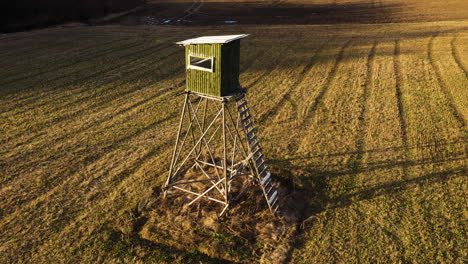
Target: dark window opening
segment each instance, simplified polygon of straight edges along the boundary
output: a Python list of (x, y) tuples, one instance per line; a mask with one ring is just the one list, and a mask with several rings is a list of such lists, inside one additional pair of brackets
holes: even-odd
[(213, 59), (211, 58), (207, 58), (190, 55), (190, 63), (189, 68), (194, 69), (196, 69), (208, 71), (213, 71)]

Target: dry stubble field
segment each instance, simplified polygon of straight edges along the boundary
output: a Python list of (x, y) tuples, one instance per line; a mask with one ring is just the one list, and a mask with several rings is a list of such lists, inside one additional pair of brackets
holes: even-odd
[[(212, 262), (252, 262), (259, 259), (242, 252), (199, 252), (197, 248), (179, 248), (146, 240), (137, 233), (124, 233), (117, 219), (132, 218), (139, 201), (161, 186), (165, 178), (182, 99), (178, 94), (184, 89), (184, 52), (173, 42), (200, 35), (248, 33), (252, 36), (242, 42), (241, 82), (248, 90), (248, 96), (270, 165), (276, 176), (306, 195), (300, 223), (306, 220), (298, 230), (285, 258), (293, 263), (464, 263), (467, 259), (467, 189), (466, 178), (468, 167), (468, 17), (460, 17), (459, 9), (468, 8), (464, 1), (448, 1), (450, 9), (437, 9), (436, 1), (412, 1), (400, 12), (395, 8), (386, 12), (388, 18), (395, 17), (395, 21), (348, 21), (344, 23), (309, 25), (248, 23), (228, 26), (133, 26), (111, 25), (94, 27), (56, 28), (6, 35), (0, 41), (0, 263), (114, 262), (119, 263), (174, 262), (187, 263)], [(300, 2), (311, 7), (315, 4), (338, 6), (342, 1), (270, 1), (275, 9)], [(210, 2), (206, 0), (199, 13), (209, 15)], [(268, 1), (244, 1), (264, 7)], [(426, 5), (434, 9), (419, 15)], [(398, 1), (372, 1), (373, 5)]]

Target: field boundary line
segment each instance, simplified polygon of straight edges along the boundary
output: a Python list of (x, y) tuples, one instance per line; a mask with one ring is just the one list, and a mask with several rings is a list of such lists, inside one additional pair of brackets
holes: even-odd
[(435, 60), (433, 56), (433, 44), (434, 40), (437, 36), (438, 35), (433, 35), (430, 39), (427, 48), (427, 55), (433, 70), (434, 70), (436, 79), (439, 84), (439, 86), (445, 97), (447, 101), (448, 105), (449, 108), (456, 120), (460, 123), (462, 127), (466, 127), (466, 122), (463, 116), (458, 109), (454, 101), (453, 97), (448, 88), (445, 82), (442, 78), (442, 75), (440, 71), (440, 68), (436, 65)]

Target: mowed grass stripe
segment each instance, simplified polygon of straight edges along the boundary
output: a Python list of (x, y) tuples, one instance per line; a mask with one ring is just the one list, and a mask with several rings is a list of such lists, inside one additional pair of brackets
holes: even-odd
[[(397, 100), (398, 112), (398, 117), (401, 135), (403, 150), (404, 148), (404, 155), (403, 159), (406, 161), (409, 157), (409, 150), (407, 130), (407, 122), (405, 118), (405, 109), (403, 104), (402, 89), (402, 76), (401, 61), (400, 40), (395, 40), (395, 45), (393, 57), (394, 68), (395, 82), (395, 92)], [(403, 176), (406, 181), (409, 178), (407, 168), (406, 166), (403, 166)]]
[(466, 98), (468, 83), (468, 78), (462, 68), (458, 68), (456, 57), (453, 56), (453, 47), (455, 36), (451, 37), (447, 36), (442, 36), (432, 40), (431, 55), (431, 62), (434, 68), (437, 77), (441, 87), (452, 105), (452, 110), (454, 115), (458, 116), (460, 124), (466, 128), (466, 121), (468, 118), (468, 101)]
[[(181, 85), (180, 83), (160, 90), (150, 91), (154, 95), (141, 101), (135, 101), (134, 96), (139, 94), (143, 90), (149, 90), (156, 85), (158, 85), (162, 82), (141, 82), (132, 87), (129, 91), (125, 91), (107, 100), (103, 99), (103, 103), (95, 102), (87, 106), (81, 106), (82, 109), (51, 120), (41, 125), (43, 125), (44, 130), (39, 130), (29, 138), (21, 138), (22, 141), (16, 141), (12, 140), (5, 144), (8, 150), (15, 150), (15, 152), (5, 153), (5, 158), (12, 158), (16, 156), (11, 154), (16, 152), (18, 156), (18, 160), (22, 160), (21, 157), (26, 154), (30, 154), (41, 150), (36, 148), (37, 143), (42, 143), (44, 138), (49, 140), (53, 138), (53, 132), (58, 127), (76, 127), (79, 123), (79, 128), (76, 132), (88, 127), (83, 124), (82, 118), (83, 119), (89, 120), (92, 116), (97, 115), (104, 119), (117, 115), (122, 114), (116, 106), (131, 100), (134, 102), (134, 107), (138, 106), (143, 102), (154, 99), (166, 92), (168, 92), (174, 89), (178, 89)], [(18, 151), (23, 151), (25, 151), (20, 154)], [(116, 113), (111, 115), (107, 113)]]
[[(140, 155), (148, 154), (148, 158), (152, 155), (156, 155), (158, 149), (169, 149), (162, 147), (172, 145), (167, 141), (168, 137), (172, 137), (172, 133), (168, 133), (168, 129), (172, 130), (174, 125), (170, 126), (163, 130), (158, 130), (158, 135), (163, 135), (166, 139), (160, 137), (151, 144), (141, 145), (141, 141), (147, 138), (148, 134), (153, 134), (157, 131), (153, 129), (158, 121), (151, 120), (150, 124), (138, 130), (138, 133), (128, 131), (127, 136), (117, 141), (120, 146), (115, 146), (100, 155), (98, 159), (87, 164), (84, 171), (88, 171), (95, 178), (99, 178), (101, 183), (108, 182), (99, 188), (99, 197), (108, 197), (107, 192), (113, 190), (123, 180), (128, 176), (125, 172), (131, 168), (131, 164), (135, 161), (139, 164), (145, 160)], [(67, 180), (60, 185), (56, 185), (46, 193), (28, 205), (23, 206), (20, 211), (6, 217), (9, 219), (21, 219), (30, 221), (30, 228), (41, 227), (47, 226), (51, 224), (58, 224), (53, 221), (47, 221), (49, 215), (56, 215), (58, 210), (70, 207), (66, 214), (72, 217), (89, 203), (81, 198), (72, 199), (68, 196), (83, 193), (80, 191), (71, 189), (76, 189), (89, 190), (86, 182), (91, 183), (95, 183), (95, 181), (89, 181), (89, 176), (77, 171), (72, 177), (67, 177)], [(31, 236), (32, 232), (23, 230), (18, 233), (14, 232), (14, 224), (11, 229), (1, 229), (11, 235), (15, 235), (19, 234), (26, 237)], [(50, 208), (49, 212), (45, 211), (43, 215), (37, 215), (36, 206)], [(171, 120), (175, 125), (177, 112), (167, 113), (167, 120)], [(135, 149), (132, 155), (137, 155), (136, 160), (128, 154), (121, 155), (129, 151), (122, 151), (126, 148)], [(50, 232), (43, 233), (40, 228), (36, 234), (41, 238), (45, 235), (50, 235)], [(109, 176), (108, 170), (118, 170)], [(140, 144), (134, 144), (130, 142), (138, 140)], [(76, 203), (83, 204), (83, 207), (76, 206)], [(145, 148), (150, 148), (154, 151), (146, 151)], [(60, 208), (52, 205), (54, 204), (60, 204)], [(67, 222), (60, 222), (61, 227)], [(88, 180), (83, 183), (83, 177)], [(164, 116), (159, 118), (164, 121)], [(107, 181), (116, 181), (118, 181), (113, 183)], [(2, 238), (9, 236), (5, 234)], [(121, 158), (123, 162), (118, 162)], [(91, 172), (97, 170), (101, 172)], [(22, 216), (18, 218), (18, 213)], [(40, 243), (40, 239), (35, 241)], [(22, 248), (23, 244), (18, 246)], [(110, 177), (108, 180), (105, 177)], [(32, 214), (34, 210), (36, 213)]]
[[(98, 89), (84, 89), (90, 91), (100, 91), (97, 95), (94, 93), (81, 98), (77, 98), (77, 100), (66, 100), (66, 103), (64, 105), (60, 104), (55, 108), (48, 109), (45, 111), (39, 109), (38, 106), (49, 106), (50, 101), (60, 101), (60, 98), (47, 98), (48, 100), (44, 103), (39, 104), (41, 105), (34, 105), (29, 108), (34, 110), (39, 111), (41, 115), (48, 115), (52, 120), (56, 113), (59, 113), (61, 108), (66, 108), (66, 112), (72, 112), (75, 118), (79, 112), (83, 112), (83, 110), (88, 110), (81, 105), (75, 105), (75, 103), (84, 101), (84, 100), (93, 98), (93, 101), (98, 101), (93, 105), (102, 105), (103, 102), (98, 102), (101, 97), (105, 99), (109, 96), (116, 97), (114, 93), (118, 92), (120, 97), (128, 93), (133, 92), (133, 90), (121, 92), (114, 87), (121, 85), (114, 83), (110, 83), (106, 89), (101, 89), (101, 87)], [(175, 74), (180, 70), (177, 69), (168, 71), (168, 72), (158, 76), (157, 71), (150, 68), (145, 71), (138, 74), (138, 76), (142, 77), (147, 76), (151, 76), (151, 80), (158, 78), (162, 80)], [(179, 53), (179, 50), (175, 51), (175, 52), (167, 54), (160, 58), (153, 58), (155, 62), (157, 60), (156, 66), (158, 65), (162, 66), (165, 62), (164, 60), (167, 58), (171, 59), (170, 57), (175, 53)], [(50, 121), (46, 121), (41, 124), (35, 124), (36, 129), (49, 125)], [(30, 123), (35, 121), (30, 119), (29, 122), (18, 120), (18, 117), (15, 117), (15, 121), (18, 121), (18, 123)], [(138, 77), (134, 76), (129, 80), (133, 82), (137, 81)], [(101, 90), (111, 90), (111, 93), (105, 93)], [(125, 74), (125, 79), (128, 79), (128, 73)], [(166, 70), (171, 68), (162, 67), (162, 69)], [(70, 96), (67, 92), (64, 97)], [(79, 109), (78, 110), (74, 110), (73, 106)], [(26, 114), (26, 118), (30, 116), (30, 114)], [(145, 58), (150, 61), (152, 58)], [(67, 107), (72, 105), (72, 108)], [(182, 56), (180, 59), (183, 60)], [(107, 82), (109, 80), (104, 80)], [(74, 99), (77, 97), (75, 95)], [(180, 62), (183, 64), (183, 61)], [(8, 141), (11, 143), (11, 140)]]
[[(109, 54), (113, 56), (102, 58), (101, 60), (94, 63), (83, 63), (82, 68), (77, 70), (75, 69), (71, 69), (73, 72), (53, 78), (52, 80), (47, 80), (43, 81), (39, 84), (32, 85), (27, 88), (33, 90), (30, 92), (14, 93), (18, 98), (12, 97), (11, 100), (17, 103), (2, 112), (13, 111), (20, 106), (27, 105), (35, 101), (36, 98), (41, 98), (52, 93), (60, 93), (60, 91), (63, 87), (70, 86), (82, 83), (95, 81), (95, 79), (103, 74), (108, 73), (123, 67), (128, 63), (138, 60), (138, 55), (143, 55), (155, 50), (163, 49), (169, 47), (169, 45), (160, 44), (153, 46), (142, 46), (139, 50), (128, 53), (124, 53), (120, 57), (117, 53)], [(118, 63), (111, 64), (107, 63), (103, 65), (112, 65), (109, 67), (99, 67), (100, 63), (104, 63), (117, 57)], [(57, 81), (51, 88), (45, 88), (44, 86), (49, 84), (46, 82), (52, 82)], [(71, 76), (76, 76), (75, 79), (70, 80)], [(121, 51), (129, 51), (124, 49)]]
[(455, 35), (451, 41), (451, 47), (452, 55), (458, 66), (464, 73), (467, 79), (468, 79), (468, 68), (464, 63), (461, 58), (459, 50), (456, 44), (457, 39), (458, 35)]
[[(405, 210), (399, 214), (402, 218), (397, 224), (402, 227), (394, 231), (403, 241), (407, 260), (410, 262), (418, 260), (428, 262), (441, 256), (449, 256), (453, 254), (453, 244), (449, 245), (452, 236), (443, 226), (457, 226), (458, 224), (448, 219), (441, 218), (434, 212), (434, 208), (445, 208), (442, 210), (450, 210), (451, 205), (447, 206), (426, 207), (425, 205), (433, 199), (434, 193), (439, 193), (438, 197), (452, 205), (454, 200), (450, 193), (455, 186), (450, 183), (455, 181), (466, 169), (467, 143), (463, 142), (464, 132), (460, 128), (459, 123), (446, 103), (447, 98), (441, 90), (436, 78), (432, 77), (435, 73), (430, 62), (428, 50), (430, 38), (401, 41), (401, 59), (403, 104), (405, 108), (404, 118), (407, 120), (408, 152), (402, 165), (406, 168), (407, 180), (401, 183), (404, 188), (399, 194), (403, 203)], [(428, 241), (424, 248), (420, 248), (420, 241)], [(431, 238), (435, 236), (438, 238), (436, 244)], [(463, 141), (457, 143), (458, 139)], [(428, 251), (433, 253), (428, 255)]]
[[(178, 66), (175, 67), (178, 69), (172, 70), (169, 68), (163, 67), (162, 70), (168, 70), (167, 73), (163, 73), (163, 75), (156, 75), (154, 70), (150, 68), (150, 69), (145, 72), (139, 74), (142, 78), (145, 74), (147, 76), (151, 76), (151, 80), (158, 77), (161, 81), (168, 77), (172, 76), (179, 71)], [(144, 81), (143, 84), (139, 80), (136, 84), (140, 85), (135, 89), (132, 89), (129, 91), (120, 92), (118, 88), (117, 90), (114, 83), (107, 85), (120, 93), (117, 97), (114, 93), (111, 98), (117, 99), (123, 95), (130, 95), (126, 93), (131, 93), (131, 92), (140, 90), (143, 85), (144, 87)], [(72, 117), (76, 119), (78, 116), (78, 112), (83, 112), (83, 110), (90, 110), (86, 108), (79, 104), (77, 111), (72, 108), (66, 110), (73, 113)], [(104, 101), (102, 102), (95, 102), (93, 105), (103, 106), (108, 104), (112, 104), (112, 101), (108, 101), (109, 94), (104, 94), (102, 97)], [(29, 140), (33, 138), (35, 139), (38, 138), (38, 134), (29, 139), (25, 142), (21, 142), (19, 147), (21, 150), (21, 146), (26, 146), (26, 145), (30, 148), (29, 144), (33, 143)], [(136, 82), (137, 78), (133, 76), (128, 84), (132, 82)], [(15, 143), (14, 141), (9, 140), (8, 143), (13, 145), (17, 145), (20, 143)], [(45, 132), (40, 134), (40, 135), (45, 137), (46, 133), (49, 138), (50, 134)], [(99, 98), (93, 95), (93, 102), (99, 99)], [(162, 58), (159, 58), (159, 62), (164, 63), (164, 60), (161, 61)], [(170, 56), (166, 54), (162, 57), (165, 58)], [(22, 122), (25, 123), (29, 123), (33, 120), (28, 121), (30, 122)], [(56, 111), (53, 109), (55, 111), (48, 111), (52, 113)], [(41, 126), (36, 124), (35, 127)], [(87, 90), (93, 91), (93, 89), (89, 89)], [(93, 112), (97, 110), (93, 108)], [(171, 65), (177, 65), (176, 63)], [(50, 122), (46, 122), (47, 124)], [(103, 102), (106, 101), (106, 103)], [(60, 107), (63, 108), (63, 106)]]
[[(120, 42), (128, 40), (128, 38), (122, 38), (109, 40), (109, 38), (105, 38), (104, 41), (97, 39), (84, 39), (86, 40), (76, 39), (80, 43), (73, 42), (76, 48), (63, 47), (59, 47), (59, 49), (54, 52), (47, 51), (41, 54), (35, 55), (31, 58), (28, 58), (24, 60), (12, 60), (7, 61), (8, 67), (8, 71), (4, 71), (5, 75), (1, 76), (2, 80), (7, 80), (10, 78), (21, 80), (21, 77), (26, 78), (30, 76), (32, 77), (39, 76), (44, 69), (44, 64), (47, 63), (54, 65), (54, 67), (61, 66), (67, 67), (71, 63), (69, 62), (75, 60), (79, 57), (82, 58), (86, 53), (90, 53), (90, 55), (96, 55), (99, 53), (93, 52), (95, 47), (104, 47), (109, 44), (114, 45)], [(24, 72), (27, 66), (28, 71)], [(88, 43), (92, 43), (89, 45), (83, 45)]]
[(291, 95), (300, 86), (312, 69), (312, 67), (316, 64), (316, 60), (317, 56), (329, 42), (331, 40), (329, 39), (322, 41), (324, 43), (312, 48), (312, 55), (305, 55), (305, 57), (309, 57), (309, 62), (306, 63), (302, 70), (301, 69), (299, 75), (287, 90), (286, 88), (286, 93), (280, 96), (280, 100), (274, 103), (274, 106), (266, 113), (261, 116), (258, 120), (259, 123), (264, 123), (267, 118), (275, 118), (280, 110), (284, 105), (286, 101), (290, 101)]
[[(403, 102), (406, 110), (404, 117), (407, 120), (408, 126), (407, 134), (408, 138), (409, 154), (406, 158), (407, 162), (411, 162), (416, 165), (419, 163), (432, 165), (432, 163), (448, 161), (458, 157), (466, 157), (466, 143), (462, 143), (466, 137), (466, 133), (460, 126), (459, 120), (455, 117), (444, 93), (441, 89), (437, 80), (431, 77), (435, 74), (434, 70), (431, 64), (427, 48), (429, 47), (430, 39), (425, 38), (420, 40), (404, 41), (405, 55), (402, 55), (402, 71), (404, 74), (403, 83), (401, 87), (404, 94), (405, 94)], [(411, 167), (411, 177), (419, 176), (421, 168), (425, 171), (424, 166), (415, 166)], [(460, 142), (462, 139), (461, 144), (451, 144), (451, 142)], [(419, 46), (424, 43), (425, 49)]]
[[(119, 110), (115, 115), (108, 115), (100, 119), (102, 115), (98, 113), (95, 117), (90, 117), (91, 121), (87, 124), (70, 126), (69, 132), (59, 130), (55, 133), (60, 137), (55, 137), (51, 140), (45, 137), (44, 142), (40, 142), (42, 147), (26, 154), (30, 157), (26, 160), (20, 158), (15, 161), (11, 161), (16, 165), (12, 169), (19, 172), (24, 171), (24, 173), (16, 176), (24, 176), (14, 178), (2, 183), (2, 186), (17, 186), (22, 184), (33, 185), (35, 183), (25, 183), (27, 174), (28, 168), (35, 167), (37, 168), (37, 164), (42, 164), (46, 163), (53, 167), (53, 164), (57, 158), (63, 155), (63, 147), (68, 152), (73, 153), (77, 152), (82, 153), (80, 144), (80, 140), (85, 139), (91, 135), (95, 140), (95, 133), (100, 133), (99, 130), (106, 131), (115, 127), (115, 122), (120, 122), (119, 119), (124, 118), (130, 114), (138, 113), (151, 106), (152, 100), (154, 104), (164, 103), (164, 99), (159, 98), (168, 98), (164, 91), (159, 94), (155, 95), (133, 104), (123, 102), (124, 108)], [(71, 168), (61, 168), (59, 163), (57, 168), (60, 172), (55, 175), (49, 175), (47, 181), (51, 181), (55, 177), (68, 171)], [(71, 160), (67, 164), (71, 163), (70, 166), (74, 163), (93, 161), (89, 158), (84, 158), (84, 160), (79, 159), (76, 161)], [(41, 190), (47, 186), (51, 187), (51, 182), (46, 182)], [(5, 191), (15, 193), (15, 188), (10, 188)], [(48, 155), (43, 155), (45, 149), (49, 150)], [(62, 142), (68, 137), (68, 145)], [(139, 96), (145, 98), (145, 94)], [(74, 128), (76, 128), (77, 132), (73, 132)], [(39, 170), (38, 178), (41, 177)], [(85, 151), (85, 157), (88, 155)], [(31, 174), (37, 174), (35, 171)], [(92, 148), (90, 152), (92, 155)], [(69, 158), (75, 158), (73, 156)], [(169, 93), (173, 94), (174, 92)]]
[[(64, 34), (59, 38), (55, 37), (51, 39), (48, 34), (40, 36), (35, 40), (38, 42), (46, 42), (47, 47), (39, 47), (39, 48), (19, 43), (12, 43), (10, 47), (6, 47), (15, 50), (11, 54), (11, 56), (5, 56), (1, 58), (0, 64), (11, 65), (16, 65), (31, 62), (36, 62), (42, 59), (46, 59), (57, 54), (69, 51), (71, 52), (78, 49), (87, 47), (81, 44), (91, 42), (98, 40), (105, 41), (110, 39), (123, 38), (123, 37), (112, 36), (105, 34), (98, 34), (100, 35), (75, 32), (72, 36), (64, 36)], [(19, 51), (23, 56), (17, 56)], [(19, 49), (24, 46), (24, 51)], [(129, 36), (125, 37), (129, 39)]]
[[(18, 132), (18, 139), (16, 140), (12, 139), (4, 143), (6, 150), (25, 151), (24, 155), (29, 152), (26, 150), (36, 151), (34, 146), (44, 138), (50, 138), (54, 135), (50, 133), (60, 127), (72, 126), (75, 122), (81, 125), (83, 117), (85, 120), (96, 113), (104, 112), (103, 118), (108, 114), (118, 109), (119, 102), (132, 100), (133, 96), (138, 94), (143, 90), (148, 90), (164, 80), (155, 82), (147, 81), (134, 83), (130, 82), (125, 86), (124, 90), (111, 96), (103, 96), (102, 101), (93, 101), (95, 100), (86, 101), (75, 110), (71, 109), (70, 113), (66, 108), (64, 114), (45, 121), (36, 125), (36, 133), (30, 133), (30, 137), (23, 137), (21, 132)], [(5, 157), (10, 157), (13, 152), (5, 153)], [(152, 93), (161, 94), (159, 90), (152, 91)], [(162, 89), (165, 91), (170, 91), (168, 90)], [(25, 127), (26, 130), (29, 127)]]
[[(317, 52), (314, 64), (297, 89), (292, 91), (289, 99), (278, 113), (273, 122), (265, 122), (265, 146), (270, 152), (275, 151), (275, 155), (280, 155), (286, 150), (278, 146), (287, 146), (287, 154), (292, 156), (290, 166), (304, 167), (303, 160), (309, 158), (303, 156), (304, 152), (301, 152), (299, 146), (305, 135), (309, 133), (309, 128), (303, 125), (306, 120), (306, 114), (309, 108), (310, 102), (315, 100), (316, 97), (320, 95), (320, 91), (329, 75), (336, 62), (336, 59), (339, 55), (340, 51), (348, 40), (336, 39), (332, 35), (331, 38), (324, 48)], [(326, 38), (315, 43), (309, 43), (313, 48), (318, 48), (325, 43)], [(284, 129), (289, 129), (289, 136), (285, 137), (278, 131), (284, 131)]]
[[(35, 198), (53, 190), (60, 191), (60, 185), (71, 181), (70, 175), (79, 174), (82, 170), (77, 168), (85, 168), (92, 165), (102, 157), (112, 154), (122, 154), (121, 147), (126, 146), (132, 148), (149, 147), (145, 145), (131, 143), (140, 135), (147, 133), (151, 133), (154, 135), (161, 131), (155, 130), (158, 124), (177, 119), (176, 111), (168, 112), (162, 111), (162, 115), (158, 116), (150, 115), (142, 115), (142, 113), (155, 113), (160, 112), (165, 109), (165, 105), (155, 102), (144, 104), (125, 113), (114, 118), (91, 130), (85, 130), (59, 145), (50, 147), (47, 160), (38, 161), (38, 163), (47, 162), (49, 168), (53, 168), (54, 173), (48, 173), (39, 169), (23, 177), (33, 177), (36, 181), (23, 181), (27, 179), (20, 179), (22, 183), (17, 182), (9, 188), (2, 188), (0, 201), (2, 207), (11, 209), (4, 211), (7, 215), (23, 208), (15, 208), (14, 204), (20, 199), (23, 205), (35, 202)], [(21, 189), (19, 185), (27, 184), (28, 193), (20, 193)], [(166, 94), (157, 101), (161, 102), (171, 94)], [(3, 206), (10, 203), (10, 207)], [(42, 158), (41, 152), (38, 158)], [(58, 161), (57, 156), (62, 157)], [(63, 157), (64, 153), (68, 155)]]
[[(42, 78), (37, 77), (40, 77), (45, 74), (52, 72), (56, 73), (61, 71), (66, 68), (74, 66), (84, 62), (88, 63), (89, 60), (94, 60), (107, 55), (111, 55), (115, 52), (121, 50), (130, 50), (137, 47), (142, 45), (142, 43), (138, 41), (133, 41), (124, 45), (117, 45), (117, 48), (108, 48), (103, 51), (99, 51), (89, 57), (84, 56), (80, 56), (77, 60), (70, 62), (66, 62), (66, 64), (52, 67), (35, 73), (31, 75), (17, 77), (12, 75), (13, 79), (12, 80), (8, 80), (0, 85), (5, 85), (13, 83), (17, 85), (22, 81), (31, 81), (30, 77), (31, 78), (37, 78), (41, 80), (42, 82)], [(12, 87), (16, 87), (13, 84)]]
[[(120, 91), (119, 87), (125, 87), (124, 85), (132, 82), (136, 83), (144, 81), (140, 79), (154, 74), (151, 78), (145, 78), (155, 81), (164, 79), (173, 74), (176, 70), (166, 67), (161, 67), (162, 72), (156, 69), (146, 67), (143, 72), (136, 72), (146, 66), (141, 67), (137, 64), (141, 68), (132, 69), (133, 72), (128, 72), (124, 79), (119, 75), (126, 73), (120, 71), (113, 75), (109, 73), (109, 79), (105, 76), (101, 79), (96, 79), (97, 82), (92, 82), (85, 85), (79, 85), (80, 91), (65, 90), (55, 96), (47, 97), (34, 104), (30, 104), (27, 108), (21, 110), (14, 113), (8, 113), (2, 114), (12, 121), (13, 129), (17, 130), (21, 128), (19, 125), (28, 119), (30, 124), (34, 124), (36, 130), (40, 130), (45, 125), (49, 125), (51, 120), (58, 118), (65, 111), (65, 115), (70, 112), (83, 111), (81, 103), (89, 103), (100, 104), (100, 99), (110, 96), (123, 95), (129, 91), (125, 92)], [(166, 59), (170, 59), (177, 51), (170, 52), (159, 58), (161, 61), (156, 66), (162, 66)], [(31, 113), (35, 113), (47, 117), (39, 121), (42, 123), (34, 123), (38, 116), (32, 116)], [(60, 102), (51, 106), (52, 102)], [(91, 87), (95, 87), (95, 89), (88, 89)], [(96, 100), (89, 101), (91, 98)]]
[[(290, 87), (294, 84), (295, 80), (302, 78), (301, 74), (301, 70), (306, 66), (310, 59), (310, 56), (314, 54), (316, 47), (311, 48), (301, 45), (301, 43), (296, 42), (290, 44), (282, 51), (278, 51), (281, 57), (274, 62), (274, 68), (267, 70), (252, 83), (247, 87), (251, 87), (252, 91), (249, 96), (252, 96), (251, 106), (259, 120), (258, 123), (263, 126), (262, 121), (266, 115), (276, 107), (279, 107), (278, 103), (284, 96), (284, 94), (290, 92)], [(292, 53), (292, 50), (296, 50), (297, 52)], [(287, 87), (289, 89), (281, 89)], [(261, 98), (269, 98), (266, 100)]]
[[(61, 30), (52, 30), (48, 29), (46, 30), (38, 30), (34, 32), (28, 32), (24, 38), (16, 38), (12, 36), (17, 36), (22, 33), (15, 33), (10, 37), (1, 39), (0, 44), (0, 50), (7, 52), (0, 53), (0, 58), (2, 58), (18, 56), (18, 52), (25, 55), (29, 55), (29, 52), (24, 53), (22, 52), (28, 51), (35, 52), (39, 50), (47, 49), (51, 47), (51, 41), (55, 41), (60, 40), (62, 43), (70, 41), (69, 29)], [(89, 30), (85, 31), (76, 29), (75, 28), (74, 35), (88, 34), (92, 37), (93, 32)]]
[[(437, 36), (433, 36), (430, 40), (427, 47), (428, 51), (428, 57), (434, 72), (439, 86), (444, 94), (446, 98), (447, 104), (450, 108), (453, 115), (458, 121), (463, 128), (466, 128), (466, 121), (465, 117), (459, 110), (455, 103), (453, 94), (449, 90), (446, 83), (442, 78), (441, 68), (436, 64), (433, 53), (434, 45), (434, 40)], [(465, 100), (460, 102), (468, 107), (468, 104)], [(468, 87), (468, 82), (466, 82), (464, 87)], [(468, 114), (468, 111), (465, 112)]]
[(316, 112), (312, 125), (301, 143), (301, 149), (307, 148), (310, 152), (318, 155), (340, 153), (335, 156), (311, 157), (310, 161), (318, 160), (326, 166), (320, 167), (324, 174), (330, 172), (327, 183), (334, 186), (333, 190), (328, 191), (328, 197), (338, 203), (344, 202), (335, 198), (353, 191), (356, 174), (356, 158), (359, 154), (358, 143), (363, 131), (358, 126), (362, 124), (359, 119), (365, 107), (364, 96), (368, 79), (369, 57), (372, 52), (372, 45), (354, 40), (345, 44), (347, 48), (343, 50), (341, 59), (342, 63), (336, 65), (336, 76), (331, 83), (323, 102)]

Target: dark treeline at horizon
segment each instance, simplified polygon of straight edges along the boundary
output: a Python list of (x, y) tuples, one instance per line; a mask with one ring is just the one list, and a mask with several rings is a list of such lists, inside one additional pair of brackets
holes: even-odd
[(58, 24), (71, 21), (78, 21), (85, 22), (90, 19), (100, 17), (111, 13), (124, 11), (135, 7), (140, 4), (143, 0), (4, 0), (0, 2), (0, 31), (5, 32), (24, 30), (50, 25)]

